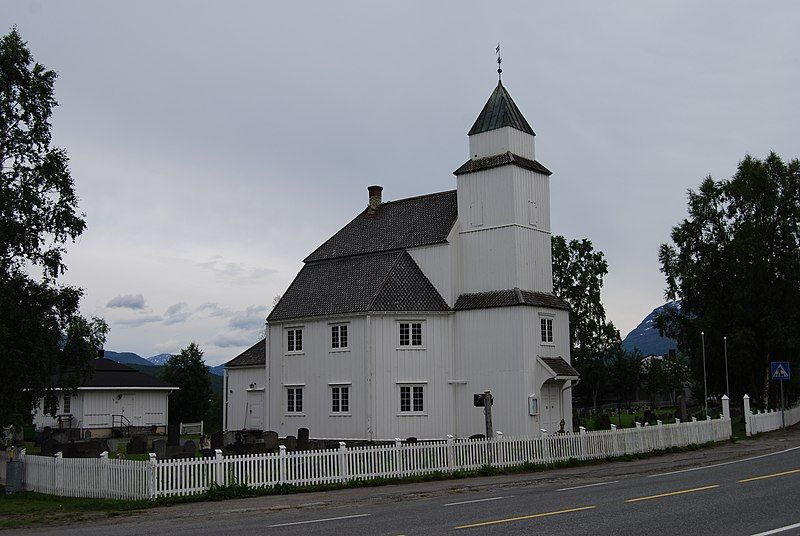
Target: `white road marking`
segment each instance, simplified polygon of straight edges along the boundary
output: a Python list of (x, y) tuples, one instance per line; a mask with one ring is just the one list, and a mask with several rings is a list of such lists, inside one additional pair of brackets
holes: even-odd
[(779, 451), (765, 454), (748, 458), (709, 465), (698, 467), (696, 467), (647, 476), (651, 478), (676, 474), (693, 471), (700, 470), (722, 466), (750, 461), (762, 458), (776, 455), (800, 449), (800, 446), (798, 446)]
[(268, 524), (267, 528), (280, 527), (297, 525), (323, 522), (341, 520), (346, 519), (359, 518), (369, 516), (372, 514), (358, 514), (354, 515), (337, 517), (320, 519), (285, 523), (269, 525)]
[(752, 535), (753, 536), (768, 536), (773, 534), (777, 534), (783, 532), (797, 528), (800, 528), (800, 522), (795, 524), (786, 526)]
[(467, 504), (482, 502), (498, 500), (505, 499), (513, 497), (514, 496), (502, 496), (500, 497), (496, 497), (480, 499), (465, 501), (445, 504), (444, 506), (451, 506)]
[(617, 480), (615, 481), (602, 482), (590, 484), (578, 486), (563, 488), (555, 490), (559, 492), (578, 489), (598, 486), (616, 483), (620, 481)]

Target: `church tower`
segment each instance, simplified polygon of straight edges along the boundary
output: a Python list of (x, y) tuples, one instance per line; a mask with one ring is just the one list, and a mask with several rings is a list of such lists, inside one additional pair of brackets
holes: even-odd
[(552, 293), (552, 278), (549, 179), (551, 172), (535, 159), (535, 133), (502, 83), (498, 83), (469, 132), (470, 159), (456, 171), (461, 245), (461, 293), (476, 293), (517, 288), (542, 293)]

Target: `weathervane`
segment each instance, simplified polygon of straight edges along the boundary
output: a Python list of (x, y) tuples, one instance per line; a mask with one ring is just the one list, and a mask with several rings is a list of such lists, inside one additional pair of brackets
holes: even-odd
[(498, 69), (497, 68), (498, 76), (498, 80), (501, 81), (502, 70), (501, 65), (502, 62), (501, 51), (500, 43), (498, 42), (496, 49)]

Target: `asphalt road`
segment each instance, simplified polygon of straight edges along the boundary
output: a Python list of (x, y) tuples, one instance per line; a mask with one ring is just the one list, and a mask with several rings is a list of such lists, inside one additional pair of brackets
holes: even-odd
[(693, 452), (644, 460), (511, 476), (375, 488), (187, 505), (178, 508), (156, 509), (139, 515), (87, 525), (40, 528), (9, 533), (75, 535), (79, 536), (146, 534), (192, 535), (207, 534), (329, 535), (496, 534), (632, 535), (637, 534), (747, 535), (760, 534), (800, 535), (800, 429), (762, 439)]

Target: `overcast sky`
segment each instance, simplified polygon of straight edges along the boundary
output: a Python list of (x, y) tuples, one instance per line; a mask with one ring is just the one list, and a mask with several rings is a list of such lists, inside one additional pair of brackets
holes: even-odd
[(69, 250), (67, 281), (86, 289), (82, 312), (107, 318), (111, 327), (107, 349), (150, 355), (177, 351), (194, 339), (205, 351), (209, 365), (226, 361), (257, 340), (274, 296), (283, 292), (301, 266), (301, 260), (366, 206), (368, 184), (383, 184), (385, 200), (455, 188), (454, 170), (468, 158), (467, 132), (496, 84), (494, 46), (502, 42), (504, 83), (536, 132), (537, 158), (551, 170), (552, 228), (569, 238), (590, 238), (610, 263), (603, 296), (608, 316), (625, 334), (663, 300), (664, 282), (656, 251), (686, 212), (686, 192), (707, 175), (728, 178), (746, 153), (762, 158), (772, 149), (787, 159), (800, 156), (800, 31), (800, 2), (779, 2), (435, 2), (112, 2), (0, 1), (0, 32), (16, 24), (38, 61), (59, 73), (53, 141), (66, 148), (88, 230)]

